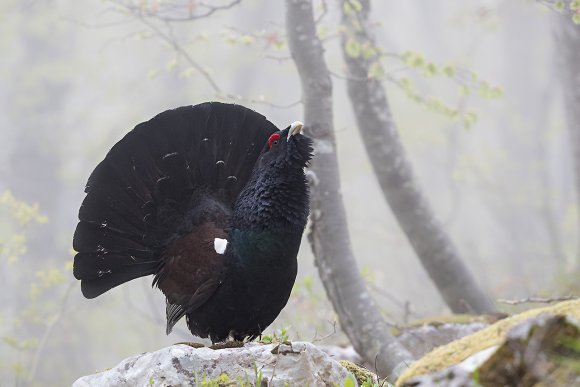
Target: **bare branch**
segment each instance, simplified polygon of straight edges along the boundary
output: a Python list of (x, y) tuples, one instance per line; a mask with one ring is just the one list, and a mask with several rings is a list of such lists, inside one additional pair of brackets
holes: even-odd
[[(211, 5), (206, 3), (189, 1), (181, 5), (173, 3), (157, 3), (156, 6), (146, 9), (141, 5), (134, 5), (123, 2), (122, 5), (133, 14), (141, 18), (150, 18), (169, 23), (178, 22), (187, 22), (208, 17), (219, 11), (230, 9), (239, 4), (242, 0), (234, 0), (224, 5)], [(196, 7), (201, 7), (205, 10), (195, 14)]]
[(558, 0), (537, 0), (537, 3), (544, 5), (548, 10), (561, 14), (566, 15), (570, 15), (574, 13), (575, 12), (571, 10), (569, 6), (569, 2), (565, 2), (567, 3), (560, 9), (559, 10), (557, 6)]
[[(153, 23), (142, 16), (141, 14), (133, 13), (140, 22), (146, 26), (158, 36), (162, 40), (175, 50), (175, 52), (184, 58), (188, 63), (192, 67), (200, 73), (206, 80), (214, 91), (216, 93), (220, 93), (221, 89), (207, 71), (196, 61), (191, 56), (177, 41), (172, 34), (172, 27), (168, 22), (164, 23), (169, 30), (169, 34), (163, 31)], [(120, 1), (113, 0), (114, 3), (131, 10), (131, 7)]]
[(254, 104), (258, 104), (274, 108), (281, 109), (288, 109), (299, 105), (302, 103), (302, 99), (286, 104), (278, 104), (267, 101), (265, 99), (259, 98), (257, 99), (244, 97), (228, 93), (223, 95), (218, 95), (218, 99), (219, 98), (236, 102), (241, 102)]
[(268, 59), (276, 61), (279, 63), (281, 63), (293, 59), (289, 56), (280, 56), (266, 55), (265, 54), (264, 59)]
[(76, 281), (71, 281), (67, 287), (63, 296), (60, 303), (60, 308), (56, 315), (52, 316), (52, 318), (47, 319), (46, 326), (38, 347), (35, 352), (31, 367), (30, 366), (29, 380), (34, 381), (42, 353), (50, 336), (52, 333), (54, 328), (67, 313), (67, 305), (69, 297), (73, 288), (75, 289)]
[(319, 24), (327, 14), (328, 12), (328, 7), (326, 1), (327, 0), (321, 0), (322, 11), (315, 19), (315, 24)]
[[(403, 320), (406, 324), (410, 317), (419, 318), (422, 317), (414, 311), (411, 307), (411, 303), (407, 300), (403, 302), (393, 295), (388, 292), (384, 289), (374, 284), (370, 283), (368, 285), (370, 289), (382, 296), (388, 299), (397, 306), (403, 310)], [(396, 326), (398, 324), (386, 322), (387, 324), (392, 326)]]
[(571, 295), (566, 295), (568, 296), (563, 296), (550, 298), (532, 297), (514, 300), (501, 299), (497, 299), (497, 302), (510, 305), (518, 305), (528, 303), (549, 303), (565, 301), (572, 300), (580, 298), (580, 297)]
[(215, 92), (217, 93), (221, 92), (221, 89), (206, 70), (190, 56), (188, 52), (174, 39), (166, 34), (164, 34), (161, 30), (151, 23), (141, 17), (139, 20), (144, 24), (157, 33), (160, 38), (161, 38), (172, 47), (178, 53), (195, 69), (203, 76), (210, 85)]
[(324, 340), (336, 334), (337, 332), (336, 327), (337, 321), (333, 320), (334, 321), (328, 321), (330, 325), (331, 323), (332, 328), (332, 332), (331, 332), (319, 337), (318, 335), (318, 331), (316, 330), (314, 335), (310, 342), (314, 343), (323, 341)]
[(88, 29), (95, 29), (108, 28), (112, 27), (125, 25), (129, 24), (135, 20), (127, 18), (115, 21), (98, 23), (89, 23), (71, 18), (64, 17), (60, 19), (62, 20)]

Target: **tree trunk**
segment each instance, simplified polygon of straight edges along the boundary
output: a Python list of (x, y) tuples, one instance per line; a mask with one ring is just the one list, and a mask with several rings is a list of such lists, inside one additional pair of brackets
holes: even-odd
[(371, 297), (360, 275), (352, 250), (347, 227), (346, 216), (341, 193), (335, 140), (333, 130), (332, 85), (329, 72), (323, 57), (323, 47), (316, 33), (311, 0), (286, 0), (286, 26), (290, 51), (297, 68), (301, 81), (304, 105), (304, 117), (308, 132), (315, 141), (315, 156), (310, 169), (315, 175), (311, 189), (312, 212), (309, 239), (322, 282), (339, 318), (341, 326), (349, 338), (357, 352), (371, 364), (376, 364), (378, 372), (382, 375), (390, 375), (394, 380), (412, 359), (412, 355), (397, 343), (389, 333), (388, 327)]
[[(347, 89), (362, 139), (384, 196), (417, 255), (445, 301), (454, 313), (490, 313), (495, 311), (495, 306), (478, 285), (474, 278), (460, 259), (456, 248), (433, 213), (414, 176), (411, 164), (399, 139), (396, 125), (393, 119), (384, 88), (379, 80), (368, 76), (370, 67), (379, 59), (374, 40), (368, 28), (368, 18), (370, 11), (370, 0), (359, 1), (363, 9), (357, 10), (349, 0), (341, 0), (342, 18), (346, 31), (342, 36), (343, 55), (348, 69)], [(348, 43), (362, 48), (358, 51), (346, 49)]]
[[(574, 24), (569, 14), (559, 16), (556, 20), (555, 32), (556, 46), (556, 53), (555, 57), (558, 62), (557, 71), (560, 75), (564, 100), (567, 126), (569, 132), (570, 144), (572, 155), (576, 191), (577, 203), (580, 203), (580, 26)], [(580, 268), (580, 247), (577, 252), (574, 269)], [(578, 223), (580, 228), (580, 211), (578, 211)]]

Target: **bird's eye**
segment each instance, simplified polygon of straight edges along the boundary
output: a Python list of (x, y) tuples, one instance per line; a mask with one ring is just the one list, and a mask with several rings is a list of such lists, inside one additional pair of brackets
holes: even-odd
[(280, 136), (281, 138), (280, 134), (276, 133), (275, 133), (271, 135), (268, 140), (268, 145), (270, 149), (271, 149), (273, 145), (277, 145), (279, 142)]

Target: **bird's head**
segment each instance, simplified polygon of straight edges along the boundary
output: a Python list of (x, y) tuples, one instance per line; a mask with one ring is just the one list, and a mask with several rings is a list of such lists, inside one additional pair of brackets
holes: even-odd
[(283, 130), (272, 133), (263, 148), (258, 162), (260, 167), (289, 168), (297, 168), (301, 169), (306, 167), (312, 156), (312, 140), (301, 133), (304, 126), (301, 121), (296, 121)]
[(295, 122), (283, 130), (276, 131), (269, 136), (255, 165), (250, 179), (238, 197), (234, 206), (234, 213), (233, 222), (235, 227), (255, 229), (294, 228), (300, 236), (306, 224), (309, 211), (309, 203), (308, 186), (304, 171), (312, 156), (312, 140), (301, 133), (304, 125), (300, 122)]

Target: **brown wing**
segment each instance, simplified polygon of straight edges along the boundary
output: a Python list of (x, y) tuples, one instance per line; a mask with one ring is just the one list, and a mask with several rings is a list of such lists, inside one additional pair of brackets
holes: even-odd
[(172, 328), (185, 314), (198, 308), (206, 302), (214, 293), (222, 282), (224, 273), (224, 255), (217, 253), (214, 247), (214, 238), (226, 239), (227, 235), (221, 227), (217, 227), (212, 221), (193, 228), (191, 232), (174, 241), (164, 253), (162, 257), (163, 265), (156, 275), (154, 282), (162, 291), (166, 297), (167, 333), (170, 333)]

